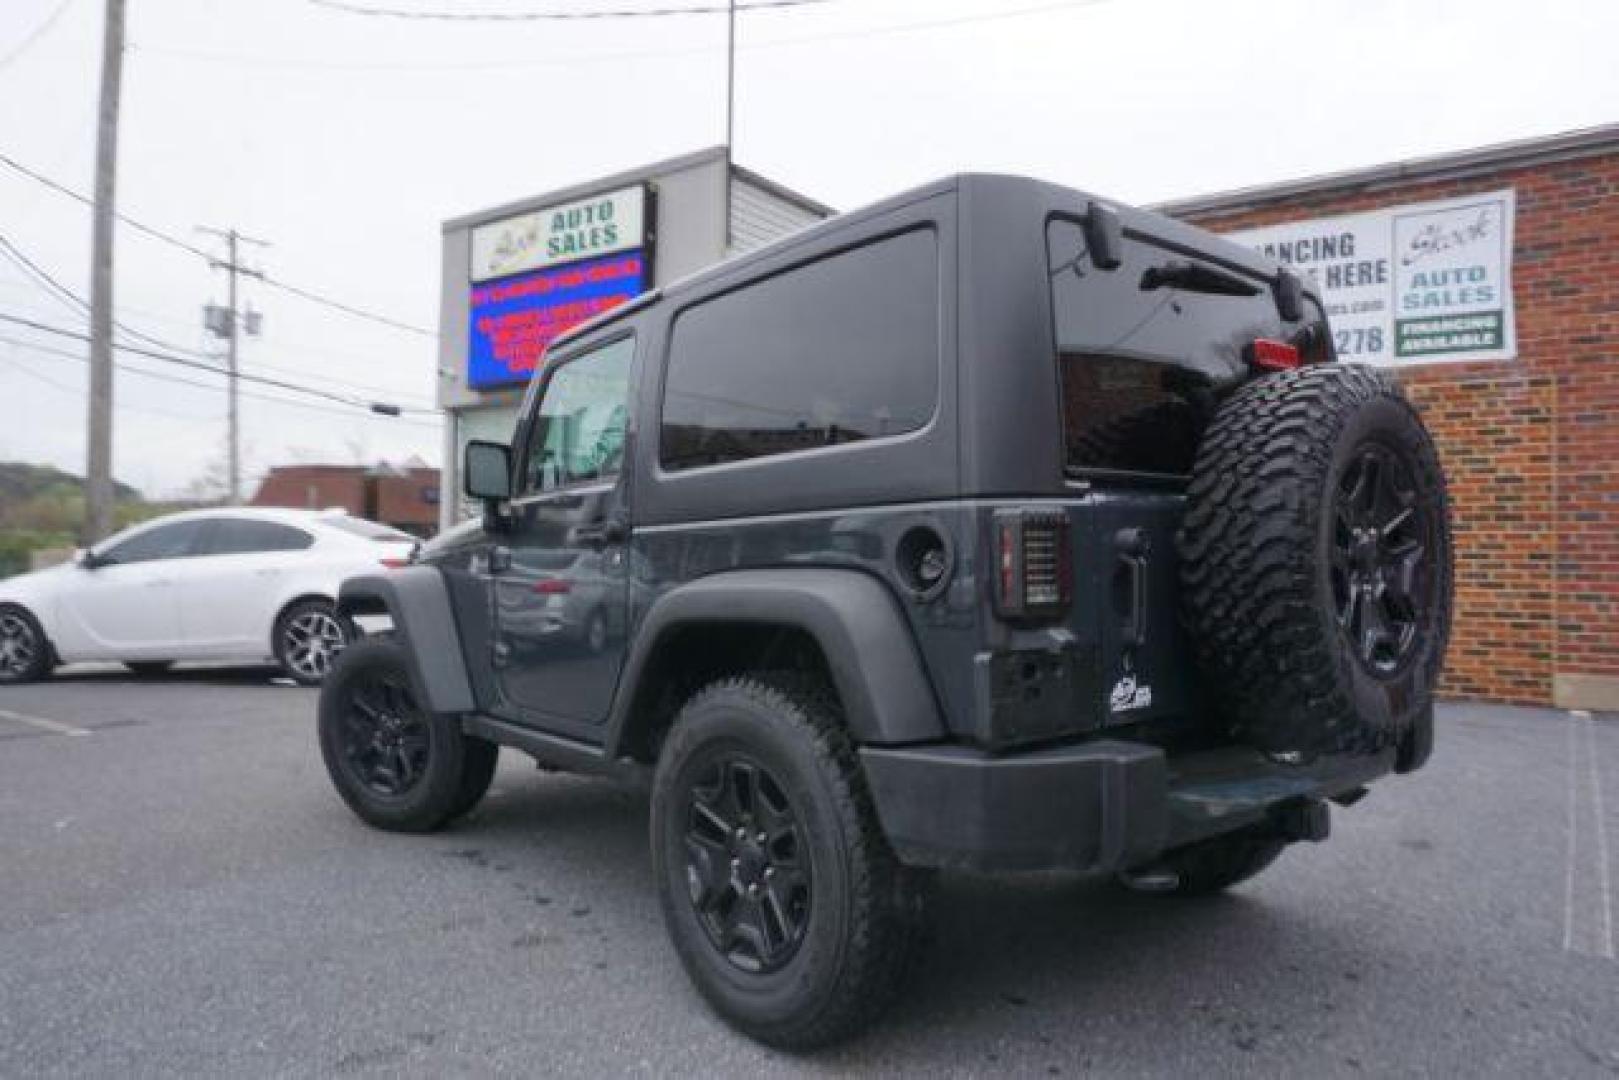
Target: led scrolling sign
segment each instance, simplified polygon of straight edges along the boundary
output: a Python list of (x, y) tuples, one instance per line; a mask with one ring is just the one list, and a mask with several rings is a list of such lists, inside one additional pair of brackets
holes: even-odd
[(642, 184), (477, 227), (471, 234), (469, 337), (467, 384), (473, 389), (488, 389), (528, 382), (539, 367), (547, 345), (566, 330), (643, 292), (650, 284), (649, 194)]

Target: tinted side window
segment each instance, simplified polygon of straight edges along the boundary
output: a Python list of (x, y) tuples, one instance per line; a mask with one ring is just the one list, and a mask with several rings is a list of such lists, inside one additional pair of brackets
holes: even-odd
[(937, 237), (925, 228), (860, 247), (789, 271), (693, 307), (679, 315), (672, 330), (659, 448), (664, 469), (678, 470), (906, 433), (924, 427), (935, 411), (938, 388), (940, 302)]
[(629, 380), (635, 345), (634, 338), (624, 338), (568, 360), (552, 376), (539, 406), (522, 472), (522, 492), (537, 492), (613, 476), (621, 470), (629, 399)]
[(125, 564), (181, 557), (194, 554), (194, 547), (205, 523), (200, 520), (190, 520), (153, 527), (101, 552), (106, 559), (117, 564)]
[(205, 546), (205, 554), (240, 554), (298, 550), (310, 547), (314, 537), (302, 529), (272, 522), (241, 519), (216, 519)]

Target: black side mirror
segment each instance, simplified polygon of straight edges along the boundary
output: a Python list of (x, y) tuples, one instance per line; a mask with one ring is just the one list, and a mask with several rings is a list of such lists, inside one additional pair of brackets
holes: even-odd
[(88, 570), (94, 570), (106, 565), (112, 561), (87, 548), (79, 554), (77, 561), (79, 567)]
[(1093, 266), (1103, 270), (1116, 270), (1123, 262), (1123, 225), (1116, 210), (1094, 200), (1089, 203), (1084, 229), (1090, 260)]
[(498, 501), (510, 498), (512, 489), (510, 451), (507, 445), (474, 439), (466, 445), (462, 473), (464, 490), (469, 497)]

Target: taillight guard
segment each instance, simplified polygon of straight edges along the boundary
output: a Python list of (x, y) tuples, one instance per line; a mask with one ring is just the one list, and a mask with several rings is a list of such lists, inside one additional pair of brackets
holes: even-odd
[(1072, 600), (1073, 558), (1070, 540), (1070, 523), (1065, 512), (1040, 509), (998, 511), (994, 519), (997, 568), (995, 602), (998, 615), (1011, 620), (1037, 620), (1066, 614)]

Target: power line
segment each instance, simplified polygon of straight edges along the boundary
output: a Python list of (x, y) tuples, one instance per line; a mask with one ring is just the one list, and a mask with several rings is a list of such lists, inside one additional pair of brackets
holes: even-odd
[(346, 304), (269, 276), (265, 275), (260, 278), (263, 284), (352, 316), (368, 320), (400, 330), (435, 339), (439, 336), (433, 331)]
[(18, 59), (52, 28), (71, 5), (72, 0), (62, 0), (55, 9), (14, 47), (0, 59), (0, 69), (7, 67)]
[[(65, 301), (81, 316), (87, 316), (91, 305), (75, 291), (63, 284), (32, 259), (4, 234), (0, 234), (0, 253), (5, 255), (26, 272), (34, 276), (37, 282), (47, 293)], [(180, 346), (145, 333), (127, 325), (115, 317), (112, 322), (117, 331), (156, 347), (202, 359), (212, 359), (208, 355), (198, 350)]]
[[(83, 315), (89, 306), (81, 297), (52, 277), (30, 259), (13, 243), (0, 234), (0, 255), (5, 255), (26, 272), (31, 271), (45, 280), (24, 283), (32, 284), (53, 298), (69, 304), (76, 315)], [(320, 376), (323, 381), (348, 389), (381, 395), (402, 401), (408, 400), (429, 410), (433, 408), (427, 396), (413, 392), (403, 392), (391, 387), (335, 377), (322, 372)], [(140, 331), (115, 319), (114, 324), (123, 332), (157, 347), (204, 360), (216, 360), (215, 356), (200, 350), (180, 346)], [(283, 343), (280, 347), (299, 351), (371, 361), (376, 358), (337, 352), (303, 344)], [(255, 367), (286, 375), (299, 376), (314, 374), (306, 369), (289, 368), (254, 360)], [(187, 325), (180, 320), (143, 310), (148, 317), (178, 325)], [(275, 347), (276, 342), (267, 339), (266, 343)], [(125, 307), (123, 311), (137, 310)]]
[[(262, 402), (277, 404), (353, 419), (355, 415), (351, 410), (318, 403), (281, 397), (244, 390), (240, 392), (243, 397)], [(160, 381), (215, 392), (219, 389), (217, 385), (165, 372), (151, 370), (125, 362), (120, 362), (116, 365), (120, 371)], [(38, 353), (55, 356), (83, 363), (89, 359), (84, 355), (31, 341), (0, 335), (0, 342), (23, 348)], [(397, 418), (398, 422), (416, 427), (438, 429), (437, 423), (407, 418)], [(120, 404), (119, 408), (129, 408)]]
[[(433, 339), (439, 336), (433, 331), (333, 299), (320, 293), (269, 277), (264, 277), (265, 284), (346, 314)], [(208, 251), (139, 221), (119, 211), (116, 216), (120, 222), (153, 239), (207, 261), (212, 261), (213, 257)], [(22, 164), (0, 151), (0, 164), (56, 192), (88, 206), (95, 205), (91, 198)]]
[[(76, 399), (83, 398), (83, 390), (56, 381), (34, 370), (14, 357), (0, 357), (14, 370), (36, 381), (53, 388)], [(117, 406), (121, 411), (165, 419), (212, 423), (216, 418), (153, 408), (146, 406), (132, 406), (125, 403)], [(0, 341), (28, 348), (35, 347), (9, 338), (0, 337)], [(125, 365), (118, 365), (119, 369), (135, 374), (149, 374), (138, 369), (133, 369)], [(87, 358), (63, 353), (62, 355), (87, 363)]]
[[(723, 46), (701, 45), (661, 49), (617, 50), (558, 57), (504, 61), (478, 60), (413, 62), (401, 61), (300, 60), (271, 56), (170, 48), (136, 43), (129, 46), (131, 51), (192, 61), (276, 70), (358, 72), (446, 72), (559, 69), (646, 59), (664, 59), (714, 54), (723, 50)], [(974, 15), (888, 24), (865, 29), (854, 29), (741, 43), (736, 47), (739, 54), (766, 51), (822, 42), (885, 36), (944, 29), (979, 23), (1000, 21), (1068, 9), (1095, 6), (1111, 0), (1062, 0), (1050, 3)]]
[[(243, 373), (236, 376), (241, 380), (320, 398), (354, 408), (372, 411), (377, 404), (339, 395), (317, 388), (259, 375)], [(208, 363), (121, 343), (114, 343), (113, 348), (123, 352), (203, 371), (220, 376), (228, 374), (223, 369)], [(0, 313), (0, 321), (22, 325), (38, 331), (87, 342), (91, 339), (88, 334), (10, 314)], [(434, 410), (400, 408), (400, 412), (437, 415)]]
[[(354, 3), (349, 0), (308, 0), (312, 5), (350, 14), (420, 21), (477, 22), (508, 22), (573, 21), (613, 20), (725, 14), (731, 10), (729, 4), (623, 9), (550, 11), (536, 12), (467, 12), (382, 8)], [(757, 0), (749, 4), (736, 4), (736, 11), (791, 8), (822, 5), (833, 0)]]

